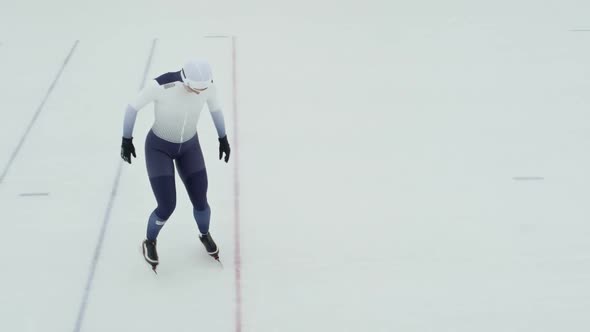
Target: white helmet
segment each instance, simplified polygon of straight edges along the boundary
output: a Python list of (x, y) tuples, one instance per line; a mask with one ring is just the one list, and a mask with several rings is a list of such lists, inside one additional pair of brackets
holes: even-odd
[(204, 89), (209, 87), (213, 83), (212, 76), (212, 72), (210, 64), (206, 60), (198, 59), (192, 59), (187, 62), (183, 67), (181, 71), (181, 76), (184, 84), (194, 89)]

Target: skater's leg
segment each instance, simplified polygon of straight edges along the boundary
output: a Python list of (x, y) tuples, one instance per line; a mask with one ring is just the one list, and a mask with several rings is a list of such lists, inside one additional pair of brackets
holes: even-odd
[(174, 166), (172, 157), (166, 152), (168, 142), (162, 140), (150, 132), (146, 140), (145, 150), (147, 171), (152, 189), (157, 202), (157, 207), (151, 214), (148, 221), (147, 234), (147, 239), (152, 241), (156, 239), (162, 227), (174, 211), (176, 204), (176, 192), (174, 176)]
[(150, 178), (150, 183), (155, 196), (156, 197), (157, 205), (156, 209), (152, 212), (149, 218), (147, 230), (147, 240), (155, 240), (164, 224), (169, 218), (175, 209), (176, 203), (176, 192), (174, 178), (173, 176), (162, 176), (160, 177)]
[(201, 234), (207, 234), (209, 230), (211, 211), (207, 199), (207, 193), (208, 183), (206, 170), (203, 170), (190, 175), (183, 179), (184, 184), (190, 199), (193, 206), (193, 215), (197, 224)]
[(176, 161), (176, 165), (180, 176), (184, 184), (190, 199), (193, 206), (193, 214), (201, 234), (206, 234), (209, 230), (211, 211), (207, 199), (208, 181), (202, 152), (198, 140), (196, 136), (186, 144), (187, 148)]
[(194, 208), (193, 209), (194, 217), (198, 226), (200, 234), (200, 239), (209, 255), (218, 260), (219, 258), (219, 250), (209, 232), (209, 228), (211, 211), (207, 201), (207, 174), (205, 169), (182, 178)]
[(201, 234), (206, 234), (209, 230), (211, 211), (207, 199), (207, 193), (208, 183), (206, 170), (204, 169), (200, 171), (189, 175), (185, 177), (181, 177), (193, 206), (193, 215), (197, 224)]
[(197, 136), (196, 136), (188, 142), (183, 144), (186, 148), (176, 160), (176, 165), (180, 176), (184, 184), (193, 206), (193, 214), (198, 226), (200, 234), (199, 238), (209, 255), (219, 261), (219, 250), (212, 238), (209, 230), (211, 211), (207, 199), (208, 180), (202, 153)]

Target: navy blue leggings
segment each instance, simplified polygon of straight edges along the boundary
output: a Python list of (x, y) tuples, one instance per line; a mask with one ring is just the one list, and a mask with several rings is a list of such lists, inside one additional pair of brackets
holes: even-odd
[(164, 223), (172, 214), (176, 205), (175, 170), (174, 163), (181, 179), (186, 189), (193, 206), (193, 213), (201, 233), (206, 234), (209, 228), (210, 210), (207, 199), (208, 180), (203, 156), (197, 135), (183, 143), (172, 143), (160, 138), (150, 131), (147, 136), (145, 146), (146, 165), (151, 186), (157, 202), (157, 206), (150, 217), (148, 224), (148, 239), (155, 239)]

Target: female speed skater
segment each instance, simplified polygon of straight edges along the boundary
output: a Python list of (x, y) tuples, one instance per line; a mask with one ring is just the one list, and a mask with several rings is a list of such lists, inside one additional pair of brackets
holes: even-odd
[(189, 60), (180, 71), (166, 73), (148, 82), (133, 101), (128, 105), (125, 111), (121, 152), (122, 159), (131, 164), (131, 155), (136, 156), (132, 135), (137, 112), (150, 102), (154, 102), (155, 120), (145, 140), (145, 158), (150, 183), (158, 205), (148, 218), (147, 235), (142, 244), (144, 258), (155, 271), (159, 261), (156, 245), (158, 234), (175, 209), (176, 202), (175, 171), (174, 163), (193, 206), (193, 214), (200, 232), (199, 237), (208, 254), (217, 260), (219, 251), (209, 232), (211, 211), (207, 199), (208, 180), (204, 160), (197, 133), (197, 124), (202, 108), (207, 104), (219, 137), (219, 159), (229, 160), (230, 148), (225, 129), (224, 117), (217, 95), (216, 87), (213, 82), (211, 66), (206, 60)]

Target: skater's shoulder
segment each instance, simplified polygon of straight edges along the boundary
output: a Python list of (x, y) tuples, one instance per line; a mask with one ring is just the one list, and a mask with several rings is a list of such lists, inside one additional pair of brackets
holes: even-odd
[(163, 74), (159, 76), (154, 79), (160, 86), (164, 86), (173, 83), (178, 82), (182, 82), (180, 71), (176, 71), (178, 72), (168, 72)]

